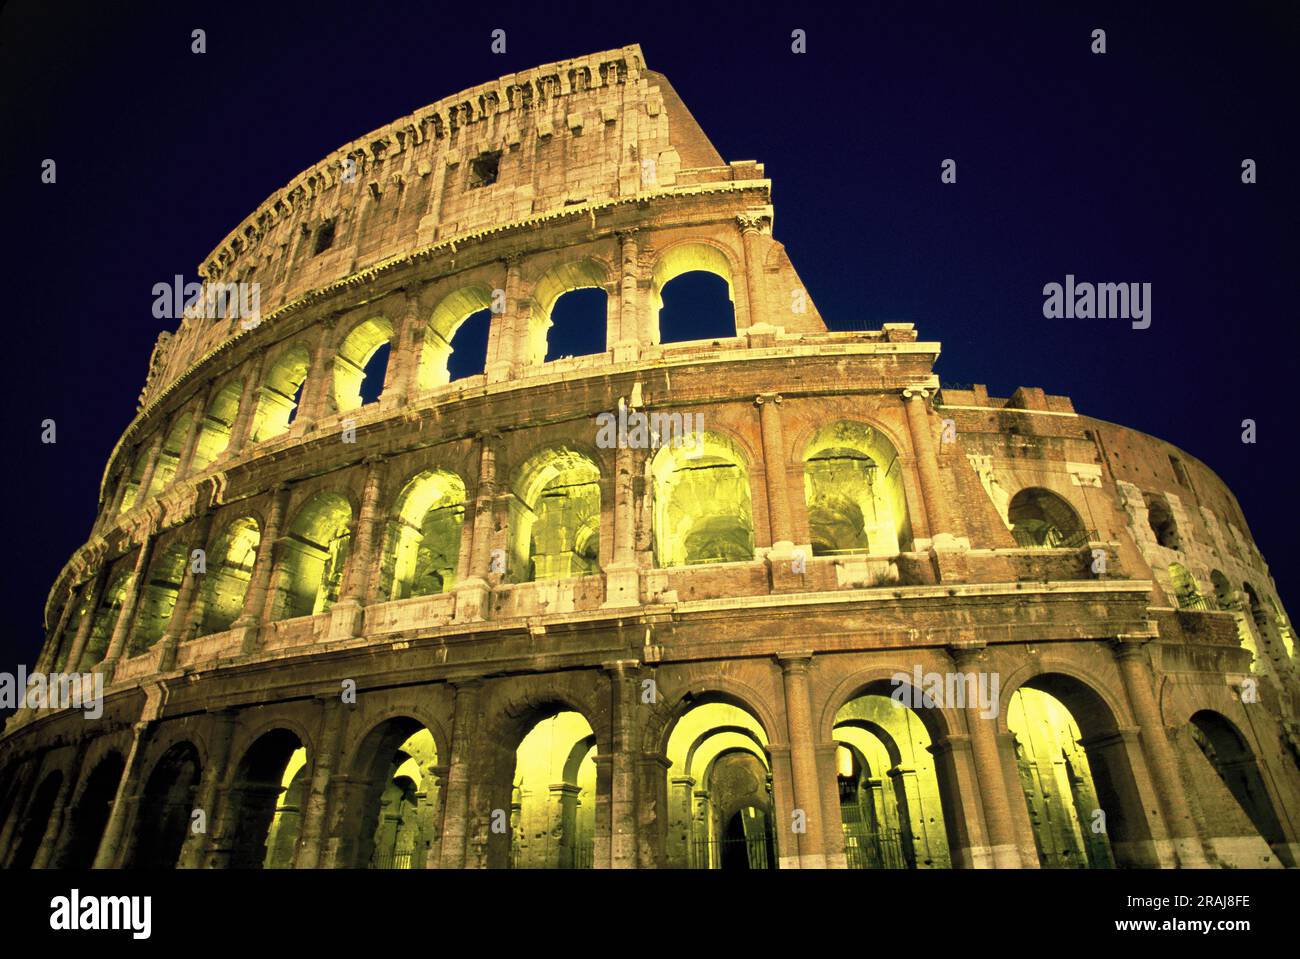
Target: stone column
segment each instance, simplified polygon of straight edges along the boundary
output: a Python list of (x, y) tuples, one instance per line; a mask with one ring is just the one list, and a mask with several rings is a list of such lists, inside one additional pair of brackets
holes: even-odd
[(639, 662), (635, 660), (619, 660), (602, 665), (610, 682), (612, 741), (610, 771), (610, 867), (615, 868), (637, 868), (638, 862), (637, 801), (634, 736), (635, 684)]
[(636, 525), (634, 483), (637, 466), (635, 451), (620, 444), (615, 453), (614, 502), (614, 538), (613, 561), (606, 569), (606, 594), (605, 607), (635, 606), (640, 602), (639, 577), (635, 553), (635, 529)]
[(818, 779), (821, 789), (821, 810), (825, 824), (824, 835), (827, 869), (848, 869), (844, 840), (843, 820), (839, 797), (839, 787), (835, 761), (839, 743), (833, 740), (816, 745), (816, 756), (818, 767)]
[(257, 407), (257, 395), (265, 362), (265, 354), (261, 353), (255, 362), (246, 364), (238, 407), (225, 452), (226, 455), (233, 455), (243, 450), (248, 444), (251, 435)]
[(267, 595), (277, 552), (277, 542), (281, 535), (281, 528), (289, 495), (289, 486), (280, 483), (272, 492), (270, 512), (260, 540), (254, 565), (241, 614), (231, 628), (243, 631), (241, 643), (241, 653), (245, 655), (251, 654), (257, 646), (260, 627), (267, 609)]
[(621, 268), (619, 306), (619, 327), (617, 337), (613, 338), (614, 363), (634, 362), (639, 356), (642, 344), (649, 344), (650, 338), (645, 335), (639, 292), (639, 249), (635, 229), (618, 231)]
[(64, 835), (64, 826), (68, 811), (68, 804), (80, 779), (81, 767), (85, 757), (87, 742), (83, 740), (78, 746), (68, 775), (64, 777), (61, 783), (40, 845), (31, 864), (32, 869), (44, 869), (50, 865), (55, 851)]
[[(994, 868), (1021, 868), (1021, 863), (1008, 796), (1008, 787), (999, 754), (996, 734), (997, 718), (983, 717), (979, 702), (966, 703), (964, 712), (992, 857)], [(950, 651), (957, 669), (962, 672), (979, 672), (983, 643), (951, 647)]]
[(469, 576), (454, 587), (455, 601), (455, 621), (459, 623), (482, 619), (487, 607), (487, 599), (490, 588), (489, 578), (491, 559), (494, 508), (497, 490), (495, 465), (497, 434), (485, 432), (477, 436), (480, 455), (479, 475), (473, 508), (470, 550)]
[(765, 322), (762, 277), (763, 266), (758, 249), (758, 241), (765, 220), (764, 216), (750, 215), (742, 215), (736, 218), (741, 232), (745, 258), (745, 279), (749, 313), (747, 327), (753, 327)]
[(58, 620), (53, 630), (48, 636), (34, 666), (34, 672), (48, 674), (58, 658), (58, 652), (71, 614), (76, 606), (79, 594), (89, 589), (89, 582), (79, 587), (70, 587), (68, 597), (62, 609)]
[(813, 654), (808, 651), (778, 653), (777, 657), (782, 669), (793, 781), (794, 809), (803, 811), (805, 830), (797, 839), (800, 867), (823, 868), (827, 865), (825, 850), (822, 799), (819, 785), (807, 672)]
[(237, 715), (234, 710), (223, 710), (215, 713), (212, 733), (209, 742), (209, 754), (195, 795), (195, 810), (203, 811), (204, 829), (195, 833), (193, 818), (178, 859), (178, 868), (197, 868), (203, 865), (210, 843), (210, 836), (217, 823), (219, 789), (226, 775)]
[(214, 385), (210, 384), (202, 394), (192, 417), (189, 429), (183, 443), (177, 462), (175, 479), (179, 481), (189, 474), (193, 458), (205, 416), (211, 401)]
[(487, 383), (503, 382), (510, 379), (514, 365), (520, 360), (522, 353), (518, 343), (521, 333), (517, 319), (520, 310), (519, 301), (521, 259), (515, 255), (506, 259), (505, 308), (499, 313), (494, 311), (491, 315), (485, 371)]
[(426, 789), (426, 793), (432, 793), (432, 808), (429, 812), (429, 847), (424, 868), (435, 869), (441, 867), (442, 847), (442, 826), (445, 816), (449, 767), (445, 765), (430, 765), (425, 770), (427, 779), (432, 785)]
[(472, 757), (479, 718), (479, 705), (482, 689), (481, 681), (472, 680), (456, 684), (450, 760), (447, 779), (445, 810), (442, 831), (441, 867), (445, 869), (464, 868), (466, 860), (466, 844), (468, 836), (469, 798), (473, 768)]
[(1138, 724), (1145, 758), (1166, 818), (1168, 830), (1173, 842), (1179, 865), (1185, 868), (1206, 868), (1207, 864), (1199, 835), (1184, 793), (1184, 788), (1173, 751), (1152, 690), (1151, 670), (1145, 646), (1150, 636), (1119, 636), (1114, 645), (1114, 651), (1129, 700)]
[(321, 420), (332, 415), (335, 411), (331, 402), (334, 387), (333, 378), (334, 352), (331, 348), (332, 334), (336, 321), (334, 316), (321, 322), (319, 338), (311, 359), (302, 398), (302, 409), (291, 427), (303, 432), (310, 430)]
[(404, 405), (409, 397), (417, 391), (421, 347), (423, 340), (420, 328), (421, 309), (416, 289), (408, 289), (406, 310), (391, 351), (381, 401), (386, 407), (398, 407)]
[(903, 390), (909, 430), (918, 470), (921, 497), (931, 535), (951, 532), (944, 511), (944, 502), (937, 459), (929, 423), (925, 400), (928, 391), (923, 387)]
[(330, 610), (329, 636), (332, 641), (360, 636), (364, 620), (364, 603), (374, 566), (374, 533), (382, 488), (383, 470), (383, 457), (375, 456), (366, 459), (367, 472), (359, 514), (347, 561), (347, 567), (339, 601)]
[(125, 851), (123, 843), (124, 828), (134, 812), (134, 806), (138, 803), (143, 749), (151, 723), (148, 719), (135, 723), (132, 741), (114, 799), (110, 815), (99, 844), (92, 868), (101, 869), (120, 867), (122, 855)]
[(20, 834), (18, 827), (23, 823), (29, 802), (41, 779), (39, 766), (42, 760), (36, 759), (29, 778), (20, 784), (12, 806), (0, 832), (0, 866), (7, 866), (15, 853), (14, 841), (16, 836)]
[(777, 555), (787, 556), (793, 551), (793, 537), (785, 470), (785, 451), (779, 405), (782, 398), (777, 394), (761, 394), (755, 398), (755, 405), (759, 408), (763, 451), (765, 481), (772, 549)]
[(132, 628), (141, 593), (144, 587), (153, 547), (154, 535), (150, 530), (145, 536), (140, 546), (130, 584), (103, 661), (98, 666), (98, 671), (104, 674), (106, 684), (111, 683), (116, 666), (122, 655)]
[(343, 733), (347, 716), (339, 695), (331, 694), (320, 698), (322, 715), (321, 728), (316, 755), (312, 757), (312, 770), (309, 790), (303, 802), (303, 813), (293, 868), (316, 868), (321, 858), (332, 776), (341, 759)]
[(164, 435), (166, 428), (165, 424), (156, 434), (150, 448), (148, 459), (139, 484), (133, 508), (137, 508), (143, 504), (148, 497), (149, 490), (162, 453)]
[[(189, 638), (186, 634), (201, 575), (193, 570), (192, 548), (186, 559), (184, 576), (171, 617), (161, 643), (162, 649), (158, 668), (159, 672), (167, 672), (175, 668), (179, 646), (182, 641)], [(197, 549), (203, 549), (205, 556), (205, 568), (209, 534), (214, 514), (210, 509), (204, 511), (193, 524), (192, 541)]]
[(84, 655), (90, 632), (108, 580), (108, 568), (106, 564), (101, 566), (88, 585), (88, 602), (85, 613), (80, 620), (67, 658), (64, 665), (64, 671), (69, 673), (78, 672), (80, 661)]

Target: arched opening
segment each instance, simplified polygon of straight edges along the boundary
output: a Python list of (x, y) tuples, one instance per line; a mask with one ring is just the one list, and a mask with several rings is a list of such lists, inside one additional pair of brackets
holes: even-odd
[(814, 555), (833, 555), (855, 553), (895, 556), (911, 539), (906, 499), (897, 452), (886, 437), (866, 424), (842, 421), (823, 426), (810, 440), (804, 454), (805, 465), (804, 484), (810, 537)]
[(103, 660), (126, 598), (127, 589), (131, 579), (131, 570), (125, 567), (115, 574), (101, 596), (82, 656), (79, 664), (69, 664), (70, 671), (85, 672)]
[[(15, 833), (12, 843), (13, 851), (6, 868), (13, 870), (25, 870), (32, 866), (48, 826), (58, 794), (63, 782), (63, 773), (56, 771), (46, 776), (29, 801)], [(20, 811), (15, 809), (13, 815), (18, 815)]]
[(120, 754), (112, 752), (100, 760), (88, 777), (69, 818), (67, 836), (58, 858), (58, 867), (75, 870), (86, 870), (93, 866), (101, 840), (112, 810), (125, 762)]
[(243, 517), (229, 524), (216, 539), (207, 557), (206, 568), (199, 591), (198, 636), (208, 635), (229, 629), (241, 614), (260, 543), (261, 534), (256, 520), (251, 517)]
[(176, 418), (165, 436), (151, 481), (147, 497), (156, 496), (170, 486), (176, 477), (180, 456), (189, 433), (193, 414), (186, 412)]
[[(1191, 738), (1256, 832), (1287, 865), (1294, 865), (1286, 848), (1286, 839), (1275, 808), (1265, 786), (1257, 761), (1249, 744), (1238, 728), (1222, 714), (1203, 709), (1191, 717)], [(1228, 817), (1214, 816), (1215, 809), (1221, 805), (1221, 799), (1202, 780), (1198, 785), (1198, 795), (1207, 819), (1215, 823), (1231, 821)], [(1234, 858), (1231, 837), (1211, 837), (1210, 843), (1230, 861)]]
[(384, 869), (425, 869), (438, 835), (442, 799), (439, 794), (437, 746), (429, 729), (410, 717), (397, 717), (381, 723), (368, 734), (358, 748), (353, 774), (344, 805), (346, 819), (342, 829), (339, 864)]
[(381, 589), (386, 598), (394, 600), (449, 592), (455, 584), (461, 548), (466, 496), (463, 481), (453, 473), (441, 470), (421, 472), (407, 484), (398, 498), (388, 524), (386, 549), (381, 567)]
[(132, 625), (132, 635), (127, 654), (133, 656), (146, 652), (163, 636), (172, 618), (189, 557), (189, 552), (185, 543), (174, 543), (154, 557), (145, 583), (141, 589), (135, 621)]
[(1178, 528), (1168, 501), (1163, 495), (1155, 493), (1143, 493), (1144, 501), (1148, 511), (1148, 523), (1160, 546), (1180, 551), (1181, 543)]
[(727, 340), (737, 336), (734, 306), (730, 282), (715, 274), (701, 269), (682, 274), (668, 282), (660, 293), (659, 326), (659, 343), (668, 344), (682, 342)]
[(510, 568), (512, 581), (535, 581), (583, 576), (599, 573), (601, 508), (599, 468), (587, 455), (570, 449), (556, 447), (536, 453), (521, 468), (515, 484), (516, 497), (510, 503)]
[(567, 357), (604, 353), (607, 348), (608, 311), (607, 280), (605, 268), (594, 260), (587, 259), (553, 268), (537, 281), (533, 293), (533, 305), (524, 360), (531, 365)]
[(1017, 763), (1040, 862), (1046, 867), (1157, 867), (1159, 859), (1128, 752), (1112, 710), (1095, 690), (1074, 678), (1057, 672), (1036, 675), (1014, 692), (1008, 701), (1007, 726), (1016, 739)]
[(133, 464), (125, 479), (127, 486), (122, 496), (118, 514), (124, 514), (134, 507), (137, 501), (142, 501), (139, 488), (144, 476), (152, 449), (152, 440), (141, 444)]
[(1012, 534), (1019, 546), (1030, 548), (1072, 548), (1085, 545), (1090, 537), (1076, 511), (1064, 498), (1049, 490), (1031, 487), (1018, 491), (1008, 505), (1008, 519)]
[(595, 760), (597, 744), (590, 725), (581, 713), (565, 709), (536, 722), (516, 747), (512, 787), (510, 868), (591, 868), (593, 861), (596, 779)]
[(192, 458), (191, 471), (196, 473), (205, 469), (227, 449), (237, 414), (243, 385), (239, 380), (227, 384), (213, 398), (201, 422)]
[(127, 866), (137, 868), (170, 869), (175, 867), (190, 827), (195, 795), (200, 775), (200, 762), (197, 750), (190, 742), (181, 742), (170, 747), (157, 762), (145, 785), (136, 818), (135, 842)]
[(418, 389), (429, 390), (484, 371), (493, 299), (492, 291), (483, 284), (460, 289), (443, 298), (433, 312), (425, 328), (418, 370)]
[(778, 861), (767, 732), (757, 718), (746, 709), (718, 694), (692, 698), (670, 729), (665, 754), (668, 759), (668, 830), (666, 850), (668, 864), (675, 868), (718, 869), (754, 869), (775, 868)]
[(310, 357), (305, 347), (299, 345), (288, 350), (273, 364), (260, 389), (251, 432), (251, 442), (257, 443), (284, 434), (297, 416), (310, 362)]
[(933, 752), (932, 734), (919, 712), (894, 700), (883, 689), (872, 686), (849, 700), (836, 712), (833, 735), (837, 744), (836, 771), (845, 857), (848, 868), (950, 868), (951, 859), (938, 770)]
[(229, 864), (231, 868), (284, 868), (292, 864), (300, 822), (301, 804), (306, 784), (306, 751), (300, 739), (288, 729), (275, 729), (263, 735), (249, 747), (237, 767), (228, 794), (229, 812), (226, 817), (225, 835), (229, 842)]
[(359, 323), (345, 338), (340, 346), (333, 363), (335, 401), (338, 412), (347, 412), (377, 400), (383, 389), (394, 332), (392, 324), (386, 318), (378, 317)]
[(273, 621), (318, 614), (327, 611), (338, 599), (350, 545), (352, 517), (352, 508), (347, 499), (340, 494), (323, 492), (315, 495), (300, 509), (278, 553), (278, 570), (272, 607)]
[(1033, 830), (1040, 863), (1043, 868), (1113, 868), (1114, 862), (1100, 804), (1079, 729), (1067, 707), (1048, 692), (1031, 687), (1021, 687), (1014, 692), (1008, 704), (1007, 725), (1015, 740), (1017, 767)]
[(664, 254), (656, 264), (652, 273), (652, 305), (656, 318), (653, 333), (654, 343), (670, 343), (733, 338), (737, 335), (731, 265), (726, 255), (712, 245), (696, 243), (675, 246)]
[(1268, 602), (1270, 607), (1272, 620), (1281, 639), (1288, 659), (1293, 659), (1295, 655), (1294, 635), (1287, 619), (1280, 606), (1272, 596), (1267, 596)]
[(603, 289), (595, 288), (568, 291), (557, 298), (551, 308), (548, 317), (547, 351), (543, 361), (548, 362), (569, 357), (592, 355), (605, 352), (608, 297)]
[(1176, 606), (1181, 609), (1206, 610), (1210, 608), (1200, 591), (1194, 578), (1186, 567), (1178, 563), (1171, 563), (1168, 568)]
[(706, 432), (693, 446), (662, 446), (649, 465), (654, 491), (653, 512), (656, 563), (661, 567), (753, 560), (754, 544), (752, 506), (746, 459), (735, 444), (719, 434)]

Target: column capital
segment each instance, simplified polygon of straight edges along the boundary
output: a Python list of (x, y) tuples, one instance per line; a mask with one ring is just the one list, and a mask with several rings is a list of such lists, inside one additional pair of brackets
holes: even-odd
[(786, 672), (806, 670), (809, 665), (814, 654), (812, 650), (796, 650), (792, 651), (780, 651), (775, 654), (778, 662)]
[(778, 393), (762, 393), (755, 396), (754, 405), (761, 407), (766, 403), (771, 403), (774, 405), (780, 405), (782, 402), (782, 396)]
[(947, 648), (950, 655), (958, 667), (973, 663), (982, 657), (984, 651), (987, 647), (987, 642), (980, 640), (968, 640), (949, 644)]
[(765, 213), (745, 213), (736, 216), (737, 225), (743, 234), (758, 234), (770, 231), (771, 225), (771, 217)]

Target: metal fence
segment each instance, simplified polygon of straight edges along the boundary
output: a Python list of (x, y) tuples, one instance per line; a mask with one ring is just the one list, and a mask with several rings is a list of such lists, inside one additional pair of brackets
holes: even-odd
[(762, 836), (744, 839), (696, 839), (691, 843), (690, 869), (766, 869), (775, 868), (768, 840)]
[(407, 869), (418, 868), (413, 851), (409, 850), (402, 851), (387, 851), (382, 853), (377, 851), (372, 858), (368, 868), (377, 869)]
[(845, 829), (845, 851), (848, 869), (907, 869), (910, 865), (904, 852), (902, 838), (897, 829), (871, 831), (861, 828)]

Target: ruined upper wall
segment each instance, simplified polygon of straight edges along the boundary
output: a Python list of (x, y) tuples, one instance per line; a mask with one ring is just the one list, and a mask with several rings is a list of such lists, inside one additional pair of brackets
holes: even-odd
[[(262, 315), (300, 296), (376, 264), (439, 243), (499, 229), (509, 224), (622, 197), (667, 192), (676, 187), (762, 174), (760, 168), (728, 168), (664, 76), (646, 70), (639, 46), (633, 45), (511, 74), (448, 97), (348, 143), (277, 191), (223, 240), (198, 269), (205, 284), (258, 284)], [(175, 334), (163, 333), (152, 359), (143, 403), (240, 328), (235, 320), (189, 317)]]

